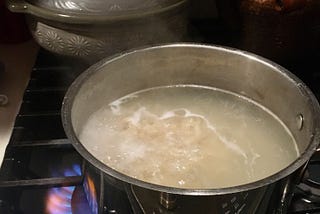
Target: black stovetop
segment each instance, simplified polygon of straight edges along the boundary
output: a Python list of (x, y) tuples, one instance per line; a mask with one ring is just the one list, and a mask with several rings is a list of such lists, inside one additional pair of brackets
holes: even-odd
[[(30, 81), (25, 91), (20, 111), (16, 119), (13, 132), (5, 154), (4, 160), (0, 172), (0, 213), (49, 213), (50, 207), (55, 205), (48, 205), (49, 195), (52, 194), (52, 187), (56, 187), (56, 191), (66, 192), (65, 198), (69, 198), (74, 188), (82, 183), (82, 168), (83, 160), (67, 140), (61, 124), (60, 113), (61, 103), (64, 95), (69, 85), (78, 75), (83, 69), (78, 65), (42, 50), (38, 53), (38, 57), (32, 72)], [(71, 207), (66, 204), (61, 207), (61, 213), (71, 213)], [(71, 201), (67, 199), (65, 203)], [(61, 200), (57, 198), (54, 200)]]

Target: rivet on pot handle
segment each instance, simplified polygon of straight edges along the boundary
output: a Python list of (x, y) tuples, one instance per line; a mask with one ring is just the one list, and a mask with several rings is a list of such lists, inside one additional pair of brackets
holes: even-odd
[(6, 1), (7, 7), (11, 12), (22, 13), (30, 14), (41, 18), (53, 20), (63, 22), (78, 23), (82, 23), (81, 17), (73, 16), (65, 14), (44, 8), (38, 7), (31, 4), (24, 0), (8, 0)]
[(69, 23), (86, 24), (91, 23), (95, 21), (97, 22), (100, 21), (105, 21), (105, 17), (103, 16), (97, 16), (93, 17), (85, 14), (81, 16), (76, 14), (69, 14), (62, 12), (64, 11), (59, 12), (48, 9), (35, 6), (23, 0), (7, 0), (7, 7), (11, 12), (22, 13), (30, 14), (41, 18), (60, 22)]
[(296, 122), (298, 130), (300, 130), (300, 132), (303, 128), (304, 122), (304, 118), (302, 114), (298, 114), (296, 117)]
[(11, 12), (26, 13), (28, 9), (28, 5), (29, 5), (26, 1), (22, 0), (7, 0), (7, 6), (8, 8)]

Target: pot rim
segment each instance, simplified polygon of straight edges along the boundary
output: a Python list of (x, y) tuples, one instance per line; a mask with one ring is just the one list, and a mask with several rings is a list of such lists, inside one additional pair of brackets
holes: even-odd
[[(320, 139), (320, 107), (318, 101), (310, 90), (300, 79), (283, 67), (267, 59), (252, 53), (233, 48), (222, 46), (193, 43), (171, 43), (169, 44), (165, 44), (135, 49), (106, 58), (91, 66), (78, 77), (76, 79), (69, 88), (63, 100), (61, 114), (63, 126), (67, 136), (77, 151), (88, 161), (94, 166), (105, 173), (122, 181), (145, 188), (157, 191), (183, 195), (205, 196), (216, 195), (220, 195), (241, 192), (259, 188), (273, 183), (288, 176), (304, 165), (318, 148)], [(188, 189), (165, 186), (146, 182), (130, 177), (111, 168), (94, 157), (80, 142), (76, 135), (72, 125), (71, 113), (73, 102), (79, 90), (84, 82), (92, 75), (103, 67), (112, 62), (123, 58), (129, 55), (154, 49), (169, 48), (172, 47), (182, 47), (203, 48), (221, 51), (249, 58), (279, 71), (281, 75), (287, 76), (289, 80), (297, 83), (310, 99), (310, 102), (312, 106), (312, 112), (314, 116), (314, 129), (308, 146), (302, 154), (293, 162), (289, 166), (270, 176), (254, 182), (231, 187), (207, 189)]]
[(151, 9), (147, 10), (142, 10), (124, 11), (115, 13), (105, 14), (96, 14), (98, 15), (91, 14), (87, 14), (64, 10), (55, 10), (36, 6), (30, 3), (25, 0), (7, 0), (6, 4), (8, 9), (12, 12), (23, 13), (32, 15), (46, 20), (55, 21), (72, 24), (98, 24), (111, 23), (120, 21), (124, 21), (142, 19), (146, 19), (151, 16), (160, 15), (173, 10), (178, 9), (186, 4), (188, 0), (177, 0), (172, 4), (162, 7), (155, 7)]

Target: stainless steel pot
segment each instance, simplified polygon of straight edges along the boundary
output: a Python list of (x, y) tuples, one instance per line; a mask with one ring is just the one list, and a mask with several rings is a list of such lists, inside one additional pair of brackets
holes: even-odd
[[(131, 185), (135, 195), (139, 195), (139, 189), (144, 189), (152, 194), (161, 192), (161, 203), (169, 208), (178, 207), (176, 213), (185, 213), (182, 208), (191, 207), (199, 212), (218, 213), (249, 213), (282, 212), (286, 210), (291, 194), (291, 188), (299, 180), (304, 167), (318, 146), (320, 137), (320, 107), (314, 96), (304, 83), (284, 68), (259, 56), (238, 50), (228, 48), (195, 44), (170, 44), (137, 50), (102, 60), (81, 74), (70, 87), (63, 102), (62, 113), (63, 124), (67, 135), (78, 152), (93, 165), (103, 172), (109, 181), (121, 187)], [(228, 188), (214, 189), (187, 189), (175, 188), (147, 183), (122, 174), (112, 169), (98, 160), (82, 145), (77, 136), (88, 117), (103, 105), (130, 93), (152, 87), (176, 84), (195, 84), (215, 87), (227, 90), (249, 97), (271, 110), (288, 126), (296, 140), (301, 154), (290, 166), (271, 176), (253, 183)], [(210, 205), (201, 211), (202, 201)], [(173, 206), (171, 202), (176, 202), (179, 206)], [(186, 200), (188, 203), (178, 204)], [(272, 200), (274, 205), (269, 206)]]
[(78, 57), (92, 62), (108, 55), (113, 54), (127, 49), (149, 44), (164, 42), (180, 41), (186, 34), (187, 27), (186, 10), (187, 0), (160, 1), (154, 0), (119, 1), (109, 0), (105, 1), (97, 0), (73, 0), (69, 1), (63, 0), (33, 0), (28, 1), (20, 0), (7, 0), (8, 7), (12, 12), (25, 13), (29, 28), (35, 40), (44, 48), (48, 50), (59, 54)]

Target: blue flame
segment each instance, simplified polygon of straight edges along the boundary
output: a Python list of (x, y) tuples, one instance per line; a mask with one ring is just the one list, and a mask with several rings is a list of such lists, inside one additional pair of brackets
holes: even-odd
[(64, 176), (68, 177), (72, 176), (76, 176), (76, 173), (72, 170), (71, 170), (68, 169), (64, 171)]
[(75, 188), (75, 186), (71, 186), (69, 187), (51, 188), (48, 193), (47, 206), (47, 212), (50, 214), (72, 214), (71, 201), (72, 195)]
[[(76, 186), (65, 186), (67, 187), (62, 187), (52, 188), (48, 191), (47, 196), (47, 200), (46, 209), (48, 214), (72, 214), (71, 202), (73, 191), (74, 193), (75, 187)], [(80, 165), (76, 164), (74, 164), (71, 169), (66, 169), (63, 173), (59, 173), (55, 170), (52, 174), (52, 176), (58, 177), (65, 176), (67, 177), (72, 176), (79, 176), (82, 174)]]
[(58, 171), (55, 170), (50, 174), (54, 177), (59, 177), (63, 176), (67, 177), (76, 176), (80, 176), (82, 175), (81, 166), (79, 164), (75, 164), (70, 168), (68, 168), (63, 171), (64, 172)]
[(51, 189), (51, 193), (54, 194), (55, 194), (61, 197), (66, 198), (66, 199), (71, 200), (73, 192), (75, 188), (75, 186), (69, 186), (69, 187), (53, 188)]
[(79, 176), (83, 173), (81, 173), (81, 169), (80, 165), (76, 164), (75, 163), (72, 167), (72, 169), (66, 169), (64, 172), (64, 176), (68, 177), (73, 176)]
[(80, 165), (76, 164), (73, 165), (73, 170), (76, 174), (77, 175), (79, 176), (82, 175), (81, 169)]
[(95, 187), (92, 179), (88, 176), (89, 177), (85, 177), (83, 186), (84, 188), (85, 193), (87, 200), (89, 204), (90, 209), (91, 207), (92, 214), (97, 214), (98, 212), (98, 208), (97, 197)]

